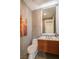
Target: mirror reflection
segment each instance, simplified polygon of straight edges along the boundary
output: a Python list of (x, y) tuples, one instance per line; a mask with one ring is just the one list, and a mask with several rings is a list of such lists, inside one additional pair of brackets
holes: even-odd
[(42, 29), (43, 33), (56, 33), (56, 24), (55, 26), (56, 22), (55, 24), (56, 16), (56, 7), (52, 7), (44, 9), (42, 11), (42, 26), (43, 28)]

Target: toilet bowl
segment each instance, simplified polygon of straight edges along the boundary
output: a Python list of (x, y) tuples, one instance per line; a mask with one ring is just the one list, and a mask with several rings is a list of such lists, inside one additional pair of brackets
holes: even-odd
[(27, 49), (29, 55), (28, 59), (35, 59), (36, 54), (37, 56), (38, 49), (37, 51), (38, 42), (37, 44), (37, 39), (33, 39), (32, 44), (33, 45), (30, 45)]

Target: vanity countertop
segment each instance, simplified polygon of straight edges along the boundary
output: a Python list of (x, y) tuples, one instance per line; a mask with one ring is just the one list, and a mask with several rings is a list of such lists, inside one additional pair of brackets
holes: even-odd
[(56, 37), (52, 37), (48, 38), (44, 36), (42, 36), (37, 39), (39, 40), (49, 40), (58, 41), (60, 40)]

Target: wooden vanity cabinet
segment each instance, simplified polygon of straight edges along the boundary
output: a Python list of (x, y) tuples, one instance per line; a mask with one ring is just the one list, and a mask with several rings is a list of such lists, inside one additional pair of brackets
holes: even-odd
[(47, 50), (47, 41), (45, 40), (38, 40), (38, 51), (41, 51), (46, 52)]
[(40, 51), (53, 54), (59, 55), (59, 41), (51, 40), (38, 40), (38, 51)]

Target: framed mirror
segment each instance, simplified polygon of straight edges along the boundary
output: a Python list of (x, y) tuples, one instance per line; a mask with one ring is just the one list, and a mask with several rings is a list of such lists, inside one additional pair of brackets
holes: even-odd
[(42, 33), (56, 33), (56, 7), (52, 7), (44, 9), (42, 11)]

